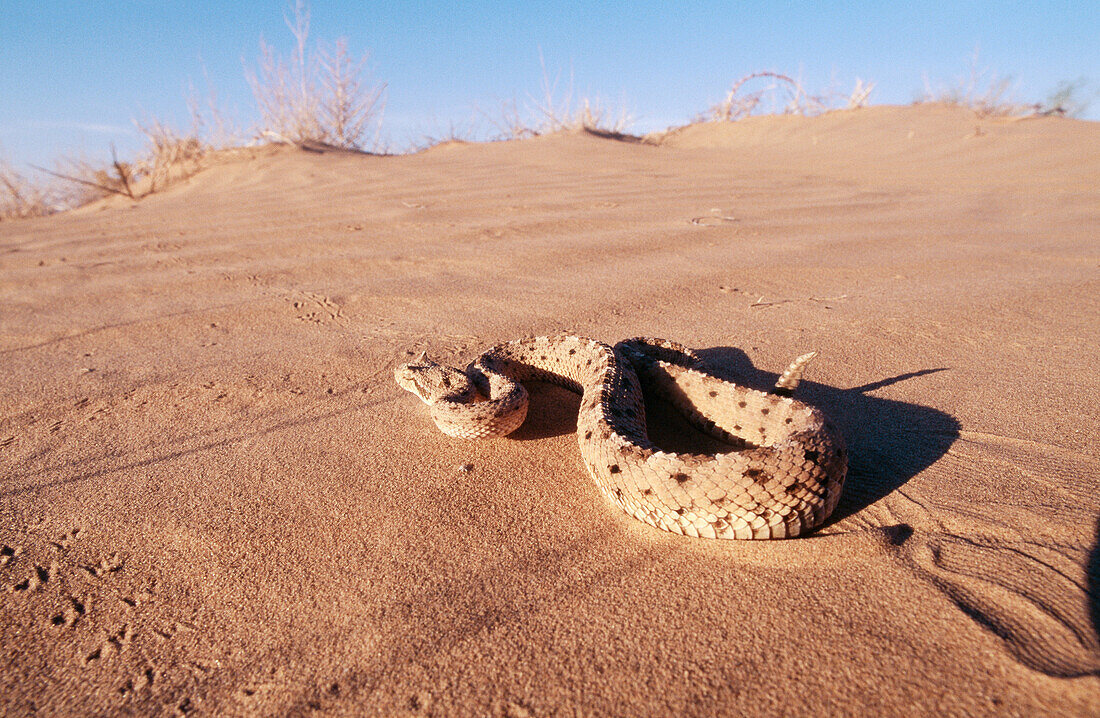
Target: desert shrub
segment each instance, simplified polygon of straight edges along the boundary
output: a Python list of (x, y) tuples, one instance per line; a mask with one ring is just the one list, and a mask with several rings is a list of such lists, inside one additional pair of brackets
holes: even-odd
[(1034, 114), (1040, 110), (1040, 104), (1020, 102), (1015, 95), (1014, 82), (1010, 76), (1001, 76), (987, 67), (979, 67), (978, 54), (976, 50), (970, 60), (966, 74), (958, 76), (948, 83), (933, 84), (926, 76), (924, 83), (924, 91), (918, 102), (931, 102), (963, 107), (971, 110), (980, 117), (1002, 117)]
[[(713, 121), (734, 121), (756, 114), (787, 114), (812, 116), (843, 106), (850, 109), (866, 106), (875, 83), (865, 83), (858, 79), (852, 92), (846, 95), (833, 91), (811, 94), (804, 89), (801, 82), (787, 75), (770, 71), (759, 71), (744, 76), (734, 82), (724, 99), (713, 106), (699, 119)], [(747, 85), (759, 87), (751, 92), (744, 91)]]
[(52, 177), (55, 182), (17, 185), (16, 178), (22, 178), (8, 169), (7, 185), (24, 187), (31, 186), (49, 188), (38, 191), (50, 195), (50, 212), (73, 208), (112, 195), (121, 195), (135, 200), (164, 189), (171, 184), (191, 176), (203, 168), (213, 152), (240, 144), (240, 137), (218, 107), (215, 94), (211, 92), (204, 109), (193, 91), (188, 103), (192, 123), (187, 130), (178, 131), (160, 119), (135, 120), (134, 125), (144, 138), (144, 145), (131, 161), (120, 161), (112, 144), (110, 163), (95, 163), (79, 158), (61, 158), (53, 170), (31, 165), (40, 173)]
[(626, 102), (620, 102), (618, 108), (613, 108), (599, 97), (586, 97), (576, 100), (572, 73), (560, 93), (561, 70), (551, 79), (540, 51), (540, 63), (542, 70), (540, 97), (528, 95), (526, 101), (520, 103), (513, 99), (502, 103), (499, 111), (493, 115), (482, 113), (498, 132), (492, 139), (517, 139), (560, 131), (583, 130), (606, 135), (624, 136), (635, 120), (626, 109)]
[(5, 160), (0, 160), (0, 221), (46, 215), (52, 212), (55, 189), (42, 182), (36, 182), (16, 170)]
[[(133, 122), (146, 141), (132, 161), (119, 160), (112, 145), (110, 163), (93, 163), (82, 159), (64, 158), (52, 169), (32, 166), (43, 178), (28, 177), (0, 158), (0, 219), (37, 216), (76, 207), (113, 194), (139, 199), (199, 172), (215, 154), (242, 144), (247, 140), (223, 115), (212, 90), (205, 103), (199, 101), (193, 88), (188, 101), (192, 125), (181, 131), (154, 117)], [(245, 70), (262, 119), (255, 133), (263, 139), (296, 142), (314, 141), (350, 149), (363, 149), (371, 122), (383, 114), (385, 83), (369, 83), (364, 72), (368, 56), (352, 57), (344, 39), (314, 47), (308, 45), (309, 13), (307, 5), (301, 0), (294, 7), (294, 20), (286, 20), (297, 42), (288, 60), (262, 41), (259, 71)], [(380, 146), (376, 133), (374, 147)]]
[[(150, 194), (166, 187), (173, 181), (191, 176), (202, 168), (209, 154), (216, 148), (201, 136), (201, 122), (194, 122), (191, 131), (183, 133), (178, 132), (159, 120), (135, 123), (146, 139), (145, 149), (134, 164), (124, 168), (129, 175), (127, 184), (141, 184), (142, 194)], [(118, 169), (118, 174), (124, 177), (123, 170)]]
[(370, 56), (352, 57), (348, 50), (346, 39), (341, 38), (331, 45), (309, 46), (309, 10), (305, 3), (300, 0), (295, 5), (293, 22), (287, 17), (286, 23), (295, 39), (295, 48), (286, 59), (261, 39), (258, 69), (246, 68), (246, 74), (261, 116), (258, 132), (261, 137), (299, 143), (313, 141), (350, 149), (364, 149), (370, 123), (383, 114), (386, 83), (372, 83), (366, 77), (364, 69)]
[(1062, 81), (1041, 105), (1040, 114), (1074, 117), (1081, 117), (1091, 104), (1093, 99), (1100, 96), (1100, 91), (1089, 91), (1090, 85), (1089, 81), (1084, 77), (1071, 81)]
[(91, 163), (67, 159), (59, 161), (55, 170), (47, 170), (30, 165), (38, 171), (31, 175), (18, 170), (8, 161), (0, 157), (0, 220), (8, 220), (44, 216), (82, 205), (109, 193), (96, 185), (101, 182), (110, 183), (106, 170), (100, 169), (93, 171)]

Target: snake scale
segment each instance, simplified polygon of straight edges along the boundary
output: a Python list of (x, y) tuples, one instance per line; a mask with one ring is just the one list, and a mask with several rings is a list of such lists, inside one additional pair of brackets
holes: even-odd
[[(692, 350), (664, 339), (638, 338), (611, 345), (571, 334), (523, 339), (495, 346), (480, 355), (464, 370), (443, 366), (422, 355), (394, 370), (397, 384), (420, 397), (429, 406), (434, 423), (447, 435), (466, 438), (502, 437), (520, 427), (527, 415), (528, 395), (521, 382), (545, 380), (582, 395), (577, 423), (577, 435), (584, 464), (604, 495), (633, 517), (660, 529), (694, 537), (734, 539), (793, 538), (821, 525), (837, 505), (848, 467), (842, 436), (818, 409), (790, 398), (812, 353), (795, 360), (770, 393), (753, 390), (712, 376)], [(695, 428), (733, 445), (730, 451), (712, 455), (664, 452), (648, 440), (642, 386), (673, 404)]]

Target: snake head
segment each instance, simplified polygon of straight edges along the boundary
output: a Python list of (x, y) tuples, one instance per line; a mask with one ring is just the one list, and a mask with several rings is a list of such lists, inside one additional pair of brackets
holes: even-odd
[(417, 396), (426, 404), (431, 405), (441, 401), (467, 399), (476, 391), (466, 374), (457, 369), (440, 364), (428, 358), (426, 352), (422, 352), (409, 363), (400, 365), (395, 369), (394, 376), (398, 385)]

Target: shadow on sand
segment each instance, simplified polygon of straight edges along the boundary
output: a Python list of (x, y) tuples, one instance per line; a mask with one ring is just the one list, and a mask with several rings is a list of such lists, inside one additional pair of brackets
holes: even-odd
[(1098, 520), (1096, 528), (1096, 537), (1087, 567), (1087, 591), (1090, 613), (1094, 630), (1097, 636), (1100, 636), (1100, 520)]

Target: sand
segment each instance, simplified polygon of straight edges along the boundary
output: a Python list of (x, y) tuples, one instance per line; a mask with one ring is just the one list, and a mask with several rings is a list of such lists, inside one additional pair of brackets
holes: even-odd
[[(577, 133), (490, 144), (449, 143), (412, 156), (382, 157), (257, 147), (139, 203), (118, 200), (53, 217), (0, 224), (0, 577), (1, 712), (10, 715), (627, 715), (1082, 715), (1100, 712), (1100, 443), (1100, 124), (1058, 118), (982, 119), (963, 109), (924, 105), (692, 126), (645, 145)], [(812, 537), (776, 542), (712, 542), (659, 532), (612, 508), (585, 473), (573, 435), (578, 399), (564, 390), (535, 384), (530, 420), (513, 438), (473, 444), (439, 435), (420, 402), (393, 383), (393, 367), (421, 349), (458, 366), (497, 342), (567, 329), (610, 342), (636, 335), (664, 336), (697, 348), (722, 375), (764, 389), (796, 354), (820, 351), (799, 394), (839, 423), (851, 449), (850, 475), (835, 519)], [(662, 447), (694, 441), (677, 417), (654, 402), (649, 425)]]

